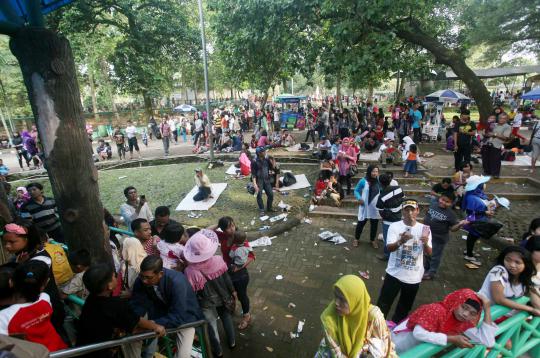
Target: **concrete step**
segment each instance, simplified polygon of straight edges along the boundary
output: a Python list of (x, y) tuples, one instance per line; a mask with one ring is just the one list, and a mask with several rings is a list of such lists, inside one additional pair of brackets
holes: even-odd
[(358, 208), (346, 208), (342, 207), (342, 208), (326, 206), (316, 206), (313, 211), (309, 212), (308, 215), (312, 217), (321, 217), (336, 218), (349, 219), (352, 221), (357, 221)]

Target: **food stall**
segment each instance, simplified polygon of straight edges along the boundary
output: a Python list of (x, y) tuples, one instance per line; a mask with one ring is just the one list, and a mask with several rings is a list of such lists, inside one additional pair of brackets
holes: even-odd
[(301, 101), (305, 101), (307, 97), (305, 96), (296, 96), (288, 94), (283, 94), (274, 98), (274, 102), (281, 103), (280, 124), (281, 129), (287, 129), (292, 130), (293, 128), (297, 128), (301, 130), (305, 129), (306, 122), (304, 114), (301, 110)]

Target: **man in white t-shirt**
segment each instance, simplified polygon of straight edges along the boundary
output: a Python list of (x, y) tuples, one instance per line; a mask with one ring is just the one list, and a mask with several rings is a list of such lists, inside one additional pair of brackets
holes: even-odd
[(131, 120), (127, 120), (127, 126), (125, 130), (128, 139), (128, 143), (130, 154), (130, 159), (133, 159), (133, 149), (135, 148), (139, 156), (140, 159), (141, 157), (137, 140), (136, 133), (137, 135), (137, 130), (135, 126), (133, 124)]
[(519, 107), (515, 116), (512, 123), (512, 135), (519, 138), (523, 141), (527, 140), (528, 139), (518, 133), (522, 124), (523, 114), (523, 108)]
[(423, 256), (432, 254), (432, 238), (429, 226), (418, 223), (416, 219), (419, 212), (418, 201), (411, 199), (402, 202), (402, 212), (403, 220), (391, 224), (388, 230), (386, 246), (387, 250), (390, 254), (383, 284), (377, 304), (386, 318), (387, 317), (394, 300), (399, 293), (399, 299), (391, 321), (398, 323), (406, 317), (412, 307), (424, 273)]

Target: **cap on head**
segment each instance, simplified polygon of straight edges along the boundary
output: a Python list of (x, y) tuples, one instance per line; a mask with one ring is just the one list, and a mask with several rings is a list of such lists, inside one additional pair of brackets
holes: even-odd
[(412, 199), (407, 199), (409, 200), (405, 200), (402, 204), (402, 209), (405, 209), (407, 207), (413, 207), (414, 209), (418, 209), (418, 203), (417, 201)]
[(202, 172), (202, 169), (199, 167), (195, 169), (195, 172)]

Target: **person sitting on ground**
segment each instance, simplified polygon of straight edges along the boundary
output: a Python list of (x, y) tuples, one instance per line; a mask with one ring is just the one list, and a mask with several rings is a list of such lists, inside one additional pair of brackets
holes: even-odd
[(402, 154), (394, 145), (394, 140), (392, 139), (385, 138), (384, 142), (379, 148), (380, 155), (379, 162), (381, 162), (383, 169), (388, 164), (398, 165), (402, 165)]
[(324, 160), (324, 159), (328, 160), (332, 159), (331, 153), (330, 153), (332, 145), (325, 135), (320, 138), (320, 141), (317, 146), (318, 150), (318, 155), (320, 160)]
[(526, 241), (525, 249), (530, 253), (534, 265), (536, 269), (536, 274), (531, 278), (532, 284), (530, 288), (530, 295), (531, 303), (533, 307), (540, 307), (540, 235), (534, 235)]
[(184, 245), (188, 239), (183, 226), (177, 223), (172, 223), (167, 225), (162, 232), (161, 240), (157, 243), (157, 248), (162, 259), (164, 268), (175, 270), (182, 271), (185, 266), (182, 256), (182, 253), (184, 249)]
[(454, 174), (452, 178), (453, 182), (453, 186), (455, 190), (457, 198), (456, 208), (460, 209), (461, 203), (465, 189), (466, 182), (469, 177), (473, 175), (473, 165), (467, 162), (463, 163), (459, 171)]
[(73, 294), (85, 300), (89, 293), (83, 282), (83, 276), (86, 270), (90, 267), (91, 263), (91, 257), (90, 252), (86, 249), (82, 248), (77, 250), (69, 252), (69, 262), (71, 266), (72, 270), (75, 274), (66, 284), (59, 286), (61, 293), (66, 296)]
[(452, 179), (450, 178), (443, 178), (441, 182), (436, 184), (432, 187), (431, 194), (432, 195), (436, 198), (443, 194), (448, 195), (452, 195), (453, 197), (455, 189), (452, 185)]
[(231, 312), (233, 301), (238, 298), (229, 275), (227, 266), (223, 258), (215, 254), (218, 247), (218, 236), (211, 230), (203, 229), (189, 239), (184, 250), (184, 256), (188, 263), (184, 273), (196, 294), (204, 316), (209, 323), (209, 332), (212, 351), (218, 358), (224, 354), (220, 343), (217, 322), (220, 317), (226, 335), (228, 344), (231, 349), (236, 346), (235, 333)]
[[(131, 307), (138, 316), (142, 317), (146, 314), (148, 319), (168, 329), (177, 327), (204, 319), (197, 301), (197, 297), (183, 273), (163, 268), (163, 262), (159, 256), (147, 256), (141, 263), (139, 276), (135, 282), (130, 302)], [(176, 333), (176, 357), (190, 357), (195, 333), (194, 327), (182, 329)], [(133, 357), (140, 357), (142, 341), (138, 341), (130, 345), (134, 353)], [(153, 355), (157, 348), (157, 339), (155, 339), (145, 348), (145, 354)]]
[(205, 201), (213, 197), (211, 194), (211, 184), (209, 179), (206, 174), (205, 175), (200, 167), (195, 170), (195, 183), (198, 188), (198, 192), (194, 195), (193, 200), (196, 201)]
[(127, 200), (126, 202), (120, 206), (120, 212), (126, 226), (130, 228), (132, 221), (138, 218), (144, 219), (150, 222), (154, 219), (154, 217), (147, 201), (145, 195), (138, 196), (136, 188), (132, 186), (129, 186), (124, 189), (124, 194)]
[(229, 148), (232, 147), (232, 139), (230, 135), (230, 132), (226, 132), (220, 137), (220, 141), (218, 149), (220, 151), (229, 151), (228, 147)]
[(102, 139), (98, 140), (98, 145), (96, 149), (96, 152), (101, 160), (105, 160), (113, 158), (112, 157), (112, 151), (111, 146)]
[(364, 283), (360, 277), (353, 275), (345, 275), (334, 284), (334, 299), (321, 314), (321, 319), (324, 332), (324, 337), (321, 341), (314, 358), (340, 357), (357, 358), (368, 356), (392, 358), (398, 357), (383, 315), (378, 307), (371, 304), (371, 299)]
[[(424, 342), (443, 346), (451, 344), (460, 348), (474, 348), (473, 342), (491, 348), (495, 343), (495, 336), (498, 326), (492, 322), (489, 300), (481, 295), (476, 294), (473, 290), (466, 288), (449, 293), (441, 302), (423, 305), (414, 311), (410, 316), (395, 327), (392, 331), (392, 340), (395, 344), (397, 353), (406, 352), (415, 346)], [(484, 318), (481, 325), (477, 327), (482, 311), (484, 311)]]
[(12, 304), (8, 307), (0, 311), (0, 334), (5, 335), (23, 335), (26, 340), (44, 345), (51, 352), (57, 351), (68, 347), (55, 329), (52, 323), (52, 319), (53, 309), (50, 297), (44, 290), (49, 280), (49, 267), (43, 261), (37, 260), (30, 260), (18, 265), (14, 272), (12, 280), (13, 286), (13, 291)]
[[(152, 330), (161, 337), (165, 334), (165, 328), (153, 321), (138, 316), (130, 307), (126, 298), (112, 297), (117, 285), (117, 281), (114, 269), (110, 264), (99, 263), (91, 266), (83, 275), (83, 282), (90, 294), (86, 300), (81, 312), (77, 334), (77, 345), (85, 345), (107, 341), (119, 338), (124, 334), (130, 334), (148, 330)], [(114, 350), (106, 349), (91, 353), (84, 356), (89, 358), (114, 357)], [(130, 345), (123, 345), (122, 349), (125, 356), (129, 358)]]
[(232, 151), (241, 151), (243, 147), (243, 136), (241, 132), (237, 132), (236, 131), (232, 132)]
[(372, 153), (377, 149), (378, 145), (374, 137), (369, 137), (363, 141), (363, 148), (366, 153)]
[(268, 138), (268, 134), (266, 130), (263, 130), (258, 140), (256, 147), (265, 147), (269, 145), (271, 145), (271, 141)]
[(282, 133), (281, 140), (281, 145), (284, 147), (290, 147), (295, 145), (295, 141), (294, 138), (288, 130), (284, 129)]
[(329, 179), (333, 174), (339, 175), (335, 162), (327, 159), (323, 159), (321, 162), (320, 167), (320, 173), (322, 176), (323, 180), (325, 179)]
[[(236, 168), (240, 168), (239, 175), (243, 176), (247, 176), (251, 174), (251, 154), (249, 150), (249, 146), (246, 142), (245, 144), (244, 142), (242, 151), (239, 158), (239, 162), (235, 165)], [(238, 169), (237, 172), (238, 174)]]
[[(523, 248), (516, 246), (507, 246), (499, 255), (496, 260), (496, 264), (488, 273), (479, 291), (480, 294), (488, 298), (491, 305), (496, 304), (507, 307), (514, 310), (524, 311), (532, 314), (536, 316), (540, 316), (540, 307), (536, 307), (522, 304), (515, 302), (514, 299), (521, 297), (528, 293), (532, 283), (532, 278), (536, 271), (529, 252)], [(505, 319), (499, 319), (496, 321), (500, 322)]]
[(169, 207), (165, 206), (160, 206), (156, 208), (155, 213), (155, 219), (149, 222), (151, 229), (151, 236), (158, 235), (161, 239), (161, 234), (169, 224), (179, 224), (178, 222), (170, 218), (170, 211)]
[(341, 207), (341, 201), (344, 197), (344, 191), (341, 184), (340, 184), (335, 175), (331, 175), (329, 179), (325, 180), (325, 188), (321, 194), (322, 198), (318, 202), (319, 205), (324, 205), (328, 206)]

